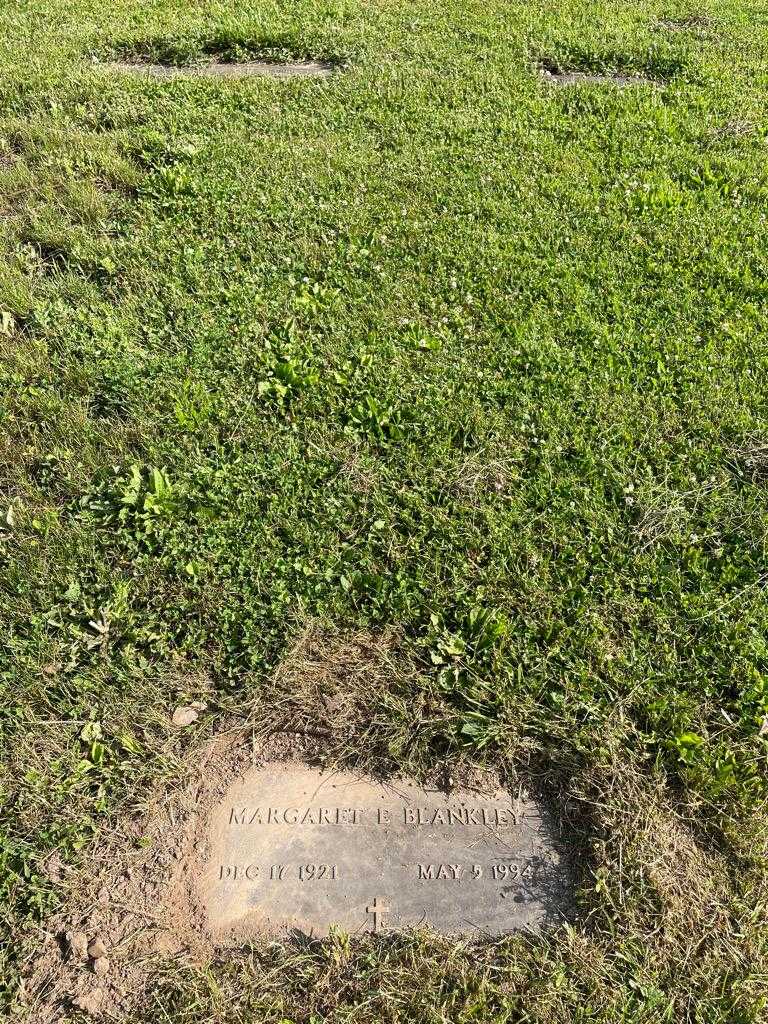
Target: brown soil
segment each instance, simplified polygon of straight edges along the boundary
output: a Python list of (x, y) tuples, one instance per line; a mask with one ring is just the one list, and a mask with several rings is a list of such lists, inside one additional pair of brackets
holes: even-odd
[[(69, 1020), (73, 1007), (97, 1018), (127, 1015), (145, 986), (156, 957), (182, 956), (205, 962), (215, 949), (205, 932), (199, 910), (191, 896), (194, 871), (207, 854), (202, 836), (207, 814), (230, 780), (240, 771), (265, 759), (312, 756), (317, 742), (305, 736), (279, 735), (261, 745), (257, 756), (237, 732), (212, 742), (190, 759), (177, 789), (161, 798), (146, 821), (138, 817), (124, 823), (107, 841), (94, 849), (88, 864), (70, 884), (67, 910), (48, 923), (40, 948), (29, 957), (25, 987), (30, 1022), (45, 1024)], [(108, 959), (108, 971), (99, 974), (94, 958), (84, 959), (72, 945), (72, 938), (84, 935), (88, 942), (101, 936)]]

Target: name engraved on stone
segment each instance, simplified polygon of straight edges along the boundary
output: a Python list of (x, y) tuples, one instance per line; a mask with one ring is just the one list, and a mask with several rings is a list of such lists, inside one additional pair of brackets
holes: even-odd
[(449, 795), (401, 779), (385, 784), (344, 772), (322, 772), (304, 765), (278, 763), (252, 770), (232, 785), (210, 817), (209, 833), (210, 858), (201, 878), (199, 895), (212, 932), (271, 933), (294, 929), (313, 935), (325, 935), (332, 925), (348, 931), (381, 931), (426, 924), (445, 934), (476, 933), (500, 934), (561, 920), (569, 886), (566, 868), (551, 824), (539, 805), (525, 794), (514, 798), (500, 788), (482, 793), (455, 790)]
[(268, 808), (231, 807), (229, 817), (229, 825), (361, 825), (368, 824), (391, 825), (393, 821), (392, 814), (401, 815), (403, 824), (419, 826), (452, 825), (457, 824), (467, 826), (480, 825), (498, 828), (513, 827), (516, 823), (513, 811), (503, 807), (451, 807), (434, 809), (405, 807), (394, 811), (386, 808), (368, 809), (368, 816), (365, 808), (327, 807), (306, 807)]

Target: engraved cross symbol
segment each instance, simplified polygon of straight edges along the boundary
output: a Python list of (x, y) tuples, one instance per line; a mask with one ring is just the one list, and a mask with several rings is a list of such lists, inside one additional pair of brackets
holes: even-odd
[(378, 897), (374, 897), (373, 903), (366, 908), (366, 913), (373, 915), (373, 931), (376, 933), (383, 930), (383, 925), (382, 918), (384, 914), (389, 912), (390, 908), (385, 905), (381, 905), (378, 901)]

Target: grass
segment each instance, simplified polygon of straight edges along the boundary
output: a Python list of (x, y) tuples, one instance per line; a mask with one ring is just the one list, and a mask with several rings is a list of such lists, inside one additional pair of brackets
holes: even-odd
[[(157, 779), (172, 777), (175, 756), (227, 718), (290, 700), (294, 718), (309, 706), (295, 652), (301, 636), (354, 704), (345, 758), (377, 756), (419, 772), (443, 758), (475, 758), (537, 775), (575, 816), (586, 848), (575, 923), (543, 938), (517, 937), (479, 949), (426, 936), (251, 950), (204, 966), (163, 962), (135, 1020), (288, 1022), (759, 1022), (767, 1007), (768, 668), (766, 278), (768, 21), (750, 0), (585, 3), (305, 0), (289, 5), (135, 0), (8, 0), (0, 13), (0, 590), (4, 625), (0, 674), (0, 919), (13, 942), (0, 944), (0, 1007), (24, 1020), (23, 955), (66, 894), (45, 867), (53, 851), (75, 868)], [(112, 74), (97, 62), (130, 54), (183, 64), (216, 56), (333, 60), (341, 69), (327, 82), (152, 80)], [(539, 66), (647, 75), (660, 85), (548, 87), (536, 73)], [(211, 706), (194, 738), (168, 738), (174, 702), (203, 695)], [(337, 654), (352, 647), (355, 666), (384, 642), (394, 668), (374, 689)]]

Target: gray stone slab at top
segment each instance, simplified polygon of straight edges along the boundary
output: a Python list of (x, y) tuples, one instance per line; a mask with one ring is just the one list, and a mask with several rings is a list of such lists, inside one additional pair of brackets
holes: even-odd
[(322, 62), (299, 62), (293, 63), (259, 62), (231, 63), (212, 63), (200, 65), (176, 66), (125, 61), (108, 63), (99, 66), (109, 70), (145, 75), (157, 78), (198, 77), (231, 78), (254, 77), (293, 78), (310, 77), (329, 77), (334, 71), (333, 65)]

